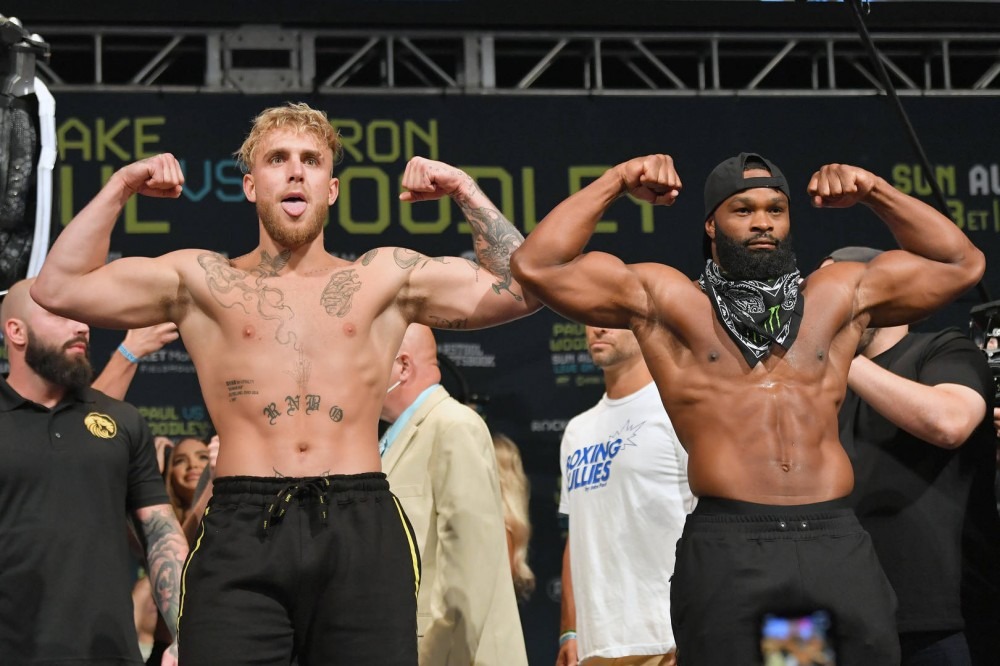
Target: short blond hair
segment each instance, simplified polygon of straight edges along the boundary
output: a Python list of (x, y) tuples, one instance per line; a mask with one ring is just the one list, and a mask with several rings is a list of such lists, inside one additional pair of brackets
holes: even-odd
[(267, 108), (255, 117), (251, 130), (239, 150), (233, 153), (243, 173), (250, 173), (257, 148), (265, 135), (273, 130), (286, 129), (313, 134), (331, 149), (333, 156), (333, 165), (338, 162), (342, 153), (342, 146), (339, 133), (331, 124), (325, 112), (311, 108), (308, 104), (288, 102), (283, 106)]

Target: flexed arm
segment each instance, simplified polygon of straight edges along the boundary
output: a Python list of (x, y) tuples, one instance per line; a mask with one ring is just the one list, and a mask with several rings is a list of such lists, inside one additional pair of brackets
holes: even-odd
[(478, 262), (470, 266), (466, 260), (458, 258), (437, 258), (429, 260), (419, 253), (398, 249), (395, 257), (398, 267), (406, 269), (412, 268), (406, 298), (410, 303), (421, 303), (414, 313), (415, 321), (439, 328), (476, 328), (500, 323), (529, 314), (542, 306), (531, 294), (526, 294), (511, 274), (510, 257), (524, 240), (522, 235), (491, 201), (466, 172), (442, 162), (415, 157), (407, 165), (402, 182), (405, 191), (399, 197), (404, 202), (428, 201), (450, 196), (459, 206), (472, 229), (473, 246)]
[(871, 313), (870, 326), (883, 327), (913, 322), (949, 302), (976, 284), (985, 270), (985, 257), (952, 221), (930, 206), (899, 191), (881, 177), (855, 166), (831, 164), (823, 167), (813, 175), (807, 189), (815, 207), (846, 208), (861, 202), (882, 219), (905, 252), (892, 251), (884, 253), (867, 264), (858, 286), (856, 309)]
[(31, 289), (32, 298), (46, 309), (61, 315), (96, 325), (114, 328), (136, 328), (166, 321), (168, 306), (177, 299), (180, 277), (168, 259), (128, 258), (105, 265), (109, 249), (111, 233), (117, 219), (129, 198), (138, 193), (146, 196), (177, 198), (181, 192), (183, 180), (179, 164), (172, 155), (162, 154), (127, 165), (115, 172), (95, 198), (79, 212), (57, 239)]
[(562, 202), (546, 216), (513, 257), (512, 270), (518, 281), (556, 311), (572, 319), (596, 325), (624, 328), (632, 315), (649, 311), (647, 297), (637, 274), (617, 257), (599, 252), (583, 253), (600, 217), (615, 200), (627, 193), (641, 200), (660, 205), (673, 205), (683, 186), (668, 155), (652, 155), (633, 159), (613, 167), (592, 183)]

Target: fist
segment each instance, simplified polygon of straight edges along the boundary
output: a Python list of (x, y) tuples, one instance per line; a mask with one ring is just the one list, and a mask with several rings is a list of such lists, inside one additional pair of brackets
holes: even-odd
[(830, 164), (822, 167), (812, 177), (807, 188), (813, 207), (842, 208), (850, 207), (865, 199), (875, 186), (877, 177), (872, 173), (860, 168), (848, 165)]
[(168, 152), (129, 164), (118, 172), (127, 190), (132, 194), (138, 193), (147, 196), (165, 198), (176, 198), (180, 196), (184, 181), (179, 162)]
[(670, 156), (662, 154), (655, 154), (630, 160), (617, 166), (618, 174), (622, 181), (625, 192), (638, 199), (657, 205), (673, 205), (683, 186)]
[(464, 185), (474, 185), (471, 178), (463, 171), (445, 163), (420, 157), (414, 157), (408, 162), (403, 174), (402, 185), (407, 191), (400, 194), (400, 201), (412, 202), (437, 199), (454, 194)]

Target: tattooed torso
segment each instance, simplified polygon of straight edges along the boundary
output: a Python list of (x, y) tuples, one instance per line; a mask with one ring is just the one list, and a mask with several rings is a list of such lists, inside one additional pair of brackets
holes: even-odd
[(183, 277), (193, 302), (179, 322), (183, 340), (195, 364), (207, 406), (223, 441), (217, 472), (221, 474), (272, 475), (274, 468), (289, 476), (306, 476), (330, 469), (334, 474), (378, 470), (377, 423), (393, 359), (406, 327), (420, 309), (423, 320), (443, 328), (464, 328), (468, 322), (463, 315), (445, 310), (426, 312), (426, 296), (407, 293), (409, 276), (432, 265), (453, 271), (452, 280), (482, 281), (492, 299), (512, 296), (493, 286), (495, 275), (480, 277), (481, 269), (474, 262), (453, 258), (432, 258), (398, 248), (384, 248), (370, 252), (352, 262), (329, 256), (306, 272), (289, 264), (289, 254), (272, 255), (263, 250), (232, 260), (211, 252), (193, 251)]

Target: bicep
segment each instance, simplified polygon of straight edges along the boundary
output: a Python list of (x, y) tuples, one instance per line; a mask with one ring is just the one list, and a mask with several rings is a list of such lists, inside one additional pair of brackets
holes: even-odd
[(887, 327), (912, 322), (931, 312), (960, 295), (964, 289), (962, 280), (964, 273), (961, 267), (952, 264), (930, 260), (905, 251), (895, 250), (885, 252), (868, 263), (860, 276), (858, 287), (858, 310), (870, 313), (872, 327)]
[(525, 316), (537, 309), (530, 299), (526, 299), (520, 286), (508, 279), (500, 278), (484, 269), (474, 262), (460, 257), (421, 257), (409, 268), (405, 289), (400, 292), (404, 309), (411, 311), (411, 321), (442, 329), (473, 329), (491, 326)]
[(647, 318), (651, 310), (651, 301), (644, 283), (643, 271), (637, 265), (628, 265), (616, 256), (602, 252), (588, 252), (564, 264), (546, 267), (532, 283), (532, 289), (543, 302), (556, 312), (572, 320), (598, 326), (617, 328), (627, 328), (634, 317)]
[(170, 318), (173, 305), (177, 302), (181, 286), (181, 277), (176, 265), (176, 257), (166, 255), (158, 258), (131, 257), (118, 259), (73, 280), (71, 293), (57, 295), (55, 300), (57, 307), (48, 307), (62, 315), (100, 327), (123, 329), (142, 327), (164, 322)]

